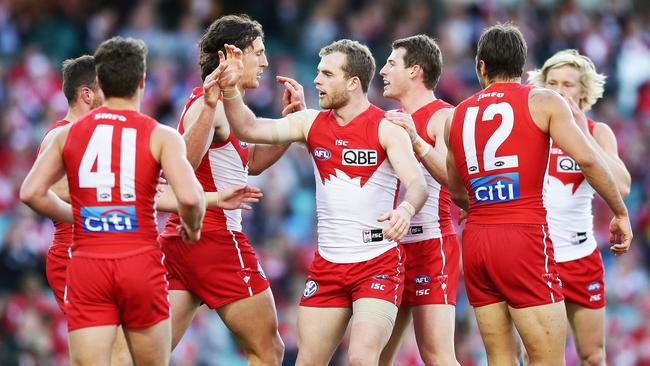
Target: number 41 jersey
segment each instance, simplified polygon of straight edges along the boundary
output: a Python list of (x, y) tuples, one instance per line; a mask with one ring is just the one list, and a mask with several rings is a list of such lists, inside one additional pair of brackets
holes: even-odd
[(153, 119), (138, 112), (129, 110), (117, 110), (101, 107), (87, 114), (71, 127), (62, 152), (69, 185), (71, 203), (74, 215), (73, 250), (102, 256), (119, 257), (147, 247), (157, 246), (157, 234), (155, 218), (154, 198), (161, 165), (153, 157), (150, 146), (151, 133), (158, 123)]
[(516, 83), (495, 83), (457, 105), (451, 127), (449, 139), (450, 147), (454, 155), (455, 163), (470, 198), (470, 209), (468, 213), (468, 223), (487, 224), (546, 224), (546, 212), (542, 198), (545, 173), (548, 161), (550, 140), (548, 134), (539, 129), (533, 120), (528, 107), (528, 96), (533, 87)]

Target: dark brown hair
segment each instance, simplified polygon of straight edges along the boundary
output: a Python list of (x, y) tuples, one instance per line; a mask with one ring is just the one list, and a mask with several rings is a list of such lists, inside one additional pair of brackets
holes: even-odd
[(146, 61), (147, 47), (143, 41), (130, 38), (114, 37), (101, 43), (94, 55), (99, 83), (105, 97), (123, 97), (127, 98), (133, 96), (136, 92), (141, 79), (145, 72), (146, 68)]
[(247, 48), (251, 46), (254, 40), (259, 37), (264, 38), (264, 34), (260, 23), (252, 19), (247, 14), (237, 14), (235, 15), (227, 15), (219, 18), (212, 23), (199, 41), (200, 56), (199, 63), (201, 70), (201, 79), (204, 80), (213, 71), (218, 67), (219, 63), (218, 51), (225, 52), (224, 44), (234, 45), (243, 51)]
[(91, 89), (96, 89), (96, 74), (94, 57), (90, 55), (84, 55), (77, 58), (65, 60), (62, 65), (63, 87), (64, 94), (69, 104), (76, 102), (78, 96), (78, 92), (81, 87), (87, 87)]
[(319, 55), (321, 57), (337, 52), (342, 53), (346, 55), (346, 62), (342, 68), (347, 78), (358, 77), (360, 80), (363, 92), (367, 92), (370, 83), (374, 75), (375, 69), (375, 61), (368, 47), (358, 42), (347, 39), (343, 39), (334, 42), (329, 45), (324, 47), (320, 50)]
[(511, 24), (503, 24), (499, 23), (485, 30), (478, 41), (476, 59), (477, 67), (481, 59), (485, 64), (489, 80), (498, 77), (512, 78), (515, 77), (521, 77), (526, 59), (527, 55), (527, 47), (526, 42), (522, 34), (518, 28)]
[(423, 34), (413, 36), (396, 40), (392, 45), (392, 49), (404, 48), (406, 52), (403, 57), (405, 67), (410, 67), (418, 64), (423, 70), (423, 77), (425, 86), (431, 90), (435, 89), (440, 77), (442, 69), (442, 57), (441, 52), (435, 40)]

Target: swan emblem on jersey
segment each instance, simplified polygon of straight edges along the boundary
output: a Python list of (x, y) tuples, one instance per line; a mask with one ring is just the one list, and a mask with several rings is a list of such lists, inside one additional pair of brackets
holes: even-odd
[(566, 186), (572, 186), (572, 194), (574, 194), (585, 179), (583, 174), (579, 166), (575, 160), (563, 153), (561, 149), (554, 147), (551, 150), (549, 165), (549, 175), (557, 179)]

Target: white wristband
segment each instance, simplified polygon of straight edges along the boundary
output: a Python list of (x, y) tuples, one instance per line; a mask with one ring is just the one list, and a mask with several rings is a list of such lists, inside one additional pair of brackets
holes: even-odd
[(398, 207), (404, 208), (411, 216), (412, 217), (414, 216), (416, 211), (414, 207), (407, 201), (402, 201)]
[[(418, 137), (414, 144), (415, 151), (419, 158), (421, 158), (427, 155), (431, 149), (431, 145), (429, 144), (420, 137)], [(423, 145), (426, 147), (418, 149), (416, 146), (419, 145)]]

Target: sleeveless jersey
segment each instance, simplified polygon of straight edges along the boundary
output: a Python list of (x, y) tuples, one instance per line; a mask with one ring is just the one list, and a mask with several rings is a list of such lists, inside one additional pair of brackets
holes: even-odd
[(71, 127), (62, 151), (75, 221), (73, 229), (73, 252), (80, 251), (101, 256), (119, 257), (147, 247), (158, 247), (154, 203), (157, 183), (160, 172), (160, 165), (153, 157), (150, 146), (151, 134), (158, 123), (153, 119), (136, 111), (110, 109), (106, 107), (99, 107), (83, 117)]
[[(450, 195), (448, 190), (440, 185), (422, 165), (421, 168), (427, 184), (428, 197), (422, 209), (411, 220), (411, 225), (409, 229), (409, 233), (400, 241), (403, 244), (438, 238), (448, 235), (455, 234), (455, 230), (453, 226), (450, 212), (451, 200)], [(428, 143), (433, 146), (437, 143), (444, 143), (444, 141), (433, 141), (429, 136), (427, 132), (427, 127), (432, 116), (441, 109), (449, 108), (453, 108), (453, 106), (441, 100), (437, 99), (415, 111), (412, 115), (418, 135)], [(399, 196), (401, 202), (406, 190), (401, 189)]]
[[(548, 212), (547, 220), (557, 262), (564, 262), (585, 257), (591, 254), (598, 247), (594, 236), (593, 228), (592, 202), (595, 191), (586, 180), (578, 164), (561, 150), (554, 142), (551, 149), (548, 171), (547, 185), (544, 194), (544, 202)], [(594, 121), (588, 120), (589, 131), (593, 136)]]
[[(227, 140), (221, 143), (211, 143), (195, 172), (196, 176), (205, 192), (215, 192), (230, 186), (248, 184), (248, 148), (247, 144), (238, 140), (231, 131), (230, 135)], [(242, 232), (241, 220), (241, 209), (231, 210), (224, 210), (220, 208), (208, 208), (205, 214), (202, 228), (202, 232), (228, 230)], [(185, 131), (183, 125), (184, 118), (191, 105), (203, 95), (203, 88), (197, 87), (193, 91), (183, 111), (178, 129), (182, 135)], [(176, 229), (180, 222), (179, 215), (174, 213), (169, 216), (163, 235), (168, 236), (180, 236)]]
[[(67, 223), (59, 222), (52, 219), (55, 230), (52, 243), (52, 247), (56, 247), (60, 246), (66, 250), (71, 246), (72, 242), (73, 229), (73, 225)], [(65, 126), (69, 124), (70, 122), (66, 120), (60, 120), (56, 122), (46, 131), (45, 136), (53, 130), (59, 127)], [(36, 154), (38, 155), (40, 151), (40, 146)]]
[(398, 179), (379, 140), (378, 129), (385, 112), (372, 104), (368, 109), (344, 126), (338, 124), (331, 109), (317, 114), (309, 131), (307, 141), (307, 147), (313, 159), (316, 184), (316, 195), (318, 226), (318, 244), (319, 254), (328, 261), (336, 263), (354, 263), (370, 260), (395, 247), (396, 243), (384, 239), (381, 229), (388, 224), (377, 222), (377, 218), (395, 207), (398, 187)]
[(542, 198), (546, 167), (548, 162), (550, 141), (548, 133), (543, 132), (534, 122), (528, 107), (528, 96), (533, 87), (516, 83), (495, 83), (462, 102), (455, 110), (449, 137), (450, 147), (453, 152), (457, 168), (470, 198), (470, 206), (468, 214), (468, 223), (487, 224), (546, 224), (546, 212)]

